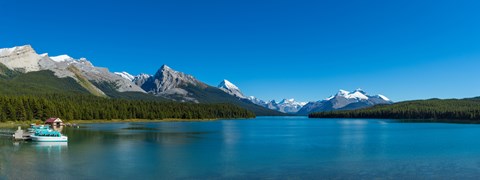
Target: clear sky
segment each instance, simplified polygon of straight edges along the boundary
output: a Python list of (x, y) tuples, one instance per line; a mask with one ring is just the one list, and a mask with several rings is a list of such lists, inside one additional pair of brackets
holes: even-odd
[(480, 96), (480, 1), (408, 0), (391, 1), (353, 0), (314, 0), (310, 1), (294, 0), (157, 0), (113, 1), (102, 0), (0, 0), (0, 47), (30, 44), (40, 53), (47, 52), (51, 55), (68, 54), (75, 58), (85, 57), (98, 66), (108, 67), (112, 71), (127, 71), (133, 74), (144, 73), (153, 74), (164, 63), (175, 69), (190, 74), (215, 87), (222, 79), (228, 79), (240, 87), (245, 94), (267, 99), (295, 98), (304, 101), (323, 99), (341, 89), (352, 90), (360, 87), (371, 94), (381, 93), (395, 101), (431, 98), (456, 98)]

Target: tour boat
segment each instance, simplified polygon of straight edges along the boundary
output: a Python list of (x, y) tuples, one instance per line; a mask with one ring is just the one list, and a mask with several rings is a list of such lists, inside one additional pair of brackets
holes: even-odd
[(42, 126), (32, 126), (32, 128), (31, 128), (33, 131), (30, 137), (32, 141), (43, 142), (66, 142), (68, 141), (68, 137), (63, 135), (59, 132), (51, 129), (47, 126)]

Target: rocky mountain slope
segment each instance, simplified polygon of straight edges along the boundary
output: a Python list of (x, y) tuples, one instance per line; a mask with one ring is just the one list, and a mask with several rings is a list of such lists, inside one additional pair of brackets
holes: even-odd
[(198, 103), (200, 102), (192, 93), (187, 90), (188, 86), (192, 86), (202, 88), (206, 88), (209, 86), (202, 82), (201, 82), (192, 76), (181, 72), (176, 71), (172, 69), (166, 65), (164, 65), (152, 76), (139, 76), (138, 78), (134, 78), (134, 83), (139, 86), (148, 93), (167, 98), (184, 102), (193, 102)]
[(0, 63), (4, 65), (9, 69), (21, 73), (27, 73), (47, 70), (53, 72), (56, 77), (61, 78), (72, 78), (91, 93), (98, 96), (108, 96), (98, 85), (109, 86), (119, 92), (134, 92), (145, 93), (145, 91), (130, 81), (126, 80), (111, 72), (107, 68), (95, 67), (91, 62), (84, 58), (75, 59), (67, 55), (50, 56), (46, 53), (42, 54), (37, 54), (35, 50), (29, 45), (0, 49)]

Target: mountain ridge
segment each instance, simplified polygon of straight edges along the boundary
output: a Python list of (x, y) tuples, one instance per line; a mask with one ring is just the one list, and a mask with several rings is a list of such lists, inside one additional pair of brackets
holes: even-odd
[[(111, 72), (106, 68), (96, 67), (89, 61), (85, 58), (76, 59), (66, 54), (57, 56), (50, 57), (47, 53), (37, 54), (30, 45), (26, 45), (10, 48), (0, 49), (0, 83), (10, 88), (4, 88), (0, 92), (4, 92), (8, 94), (36, 94), (45, 92), (50, 93), (62, 93), (75, 92), (110, 98), (141, 99), (148, 99), (164, 101), (167, 99), (182, 102), (190, 102), (206, 104), (218, 104), (227, 103), (235, 105), (253, 112), (258, 115), (283, 115), (282, 113), (270, 110), (256, 105), (252, 103), (234, 98), (218, 88), (210, 86), (196, 79), (192, 76), (172, 69), (166, 65), (162, 65), (160, 69), (152, 76), (144, 74), (135, 77), (126, 72), (118, 73)], [(21, 88), (16, 84), (22, 84), (29, 89), (17, 90)], [(21, 82), (15, 81), (21, 77), (29, 77)], [(43, 79), (33, 78), (35, 77), (42, 77)], [(28, 62), (25, 67), (23, 62)], [(61, 88), (64, 86), (73, 88)]]
[[(51, 71), (58, 78), (71, 78), (91, 94), (102, 97), (121, 97), (127, 94), (131, 94), (125, 97), (138, 97), (147, 98), (152, 95), (161, 99), (167, 99), (182, 102), (205, 103), (232, 103), (264, 115), (274, 114), (278, 115), (284, 113), (305, 115), (311, 112), (318, 111), (352, 109), (361, 108), (377, 104), (390, 103), (389, 99), (382, 95), (368, 96), (363, 90), (359, 89), (352, 92), (341, 90), (335, 95), (322, 101), (310, 102), (298, 102), (293, 99), (284, 99), (278, 102), (274, 100), (268, 101), (264, 101), (252, 96), (247, 97), (242, 92), (235, 84), (225, 79), (216, 87), (211, 86), (197, 79), (193, 76), (173, 69), (165, 64), (160, 67), (154, 75), (145, 74), (141, 74), (134, 76), (125, 71), (119, 72), (111, 72), (106, 68), (93, 66), (93, 63), (85, 58), (76, 59), (66, 54), (55, 56), (51, 56), (47, 53), (39, 54), (29, 45), (0, 49), (0, 64), (4, 66), (0, 68), (0, 77), (6, 78), (16, 73), (25, 73), (45, 71)], [(329, 104), (324, 101), (331, 101)]]
[(323, 100), (316, 101), (308, 103), (299, 110), (297, 114), (302, 115), (307, 115), (314, 112), (319, 112), (341, 110), (351, 110), (364, 108), (369, 107), (380, 104), (390, 104), (394, 102), (383, 95), (380, 94), (371, 96), (361, 89), (357, 89), (352, 92), (340, 89), (336, 94), (329, 97)]

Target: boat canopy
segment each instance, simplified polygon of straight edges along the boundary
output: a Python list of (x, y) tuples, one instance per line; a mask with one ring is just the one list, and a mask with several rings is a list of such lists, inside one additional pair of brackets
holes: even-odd
[(55, 131), (48, 129), (39, 129), (35, 130), (35, 136), (44, 136), (59, 137), (61, 136), (61, 133), (57, 131)]

